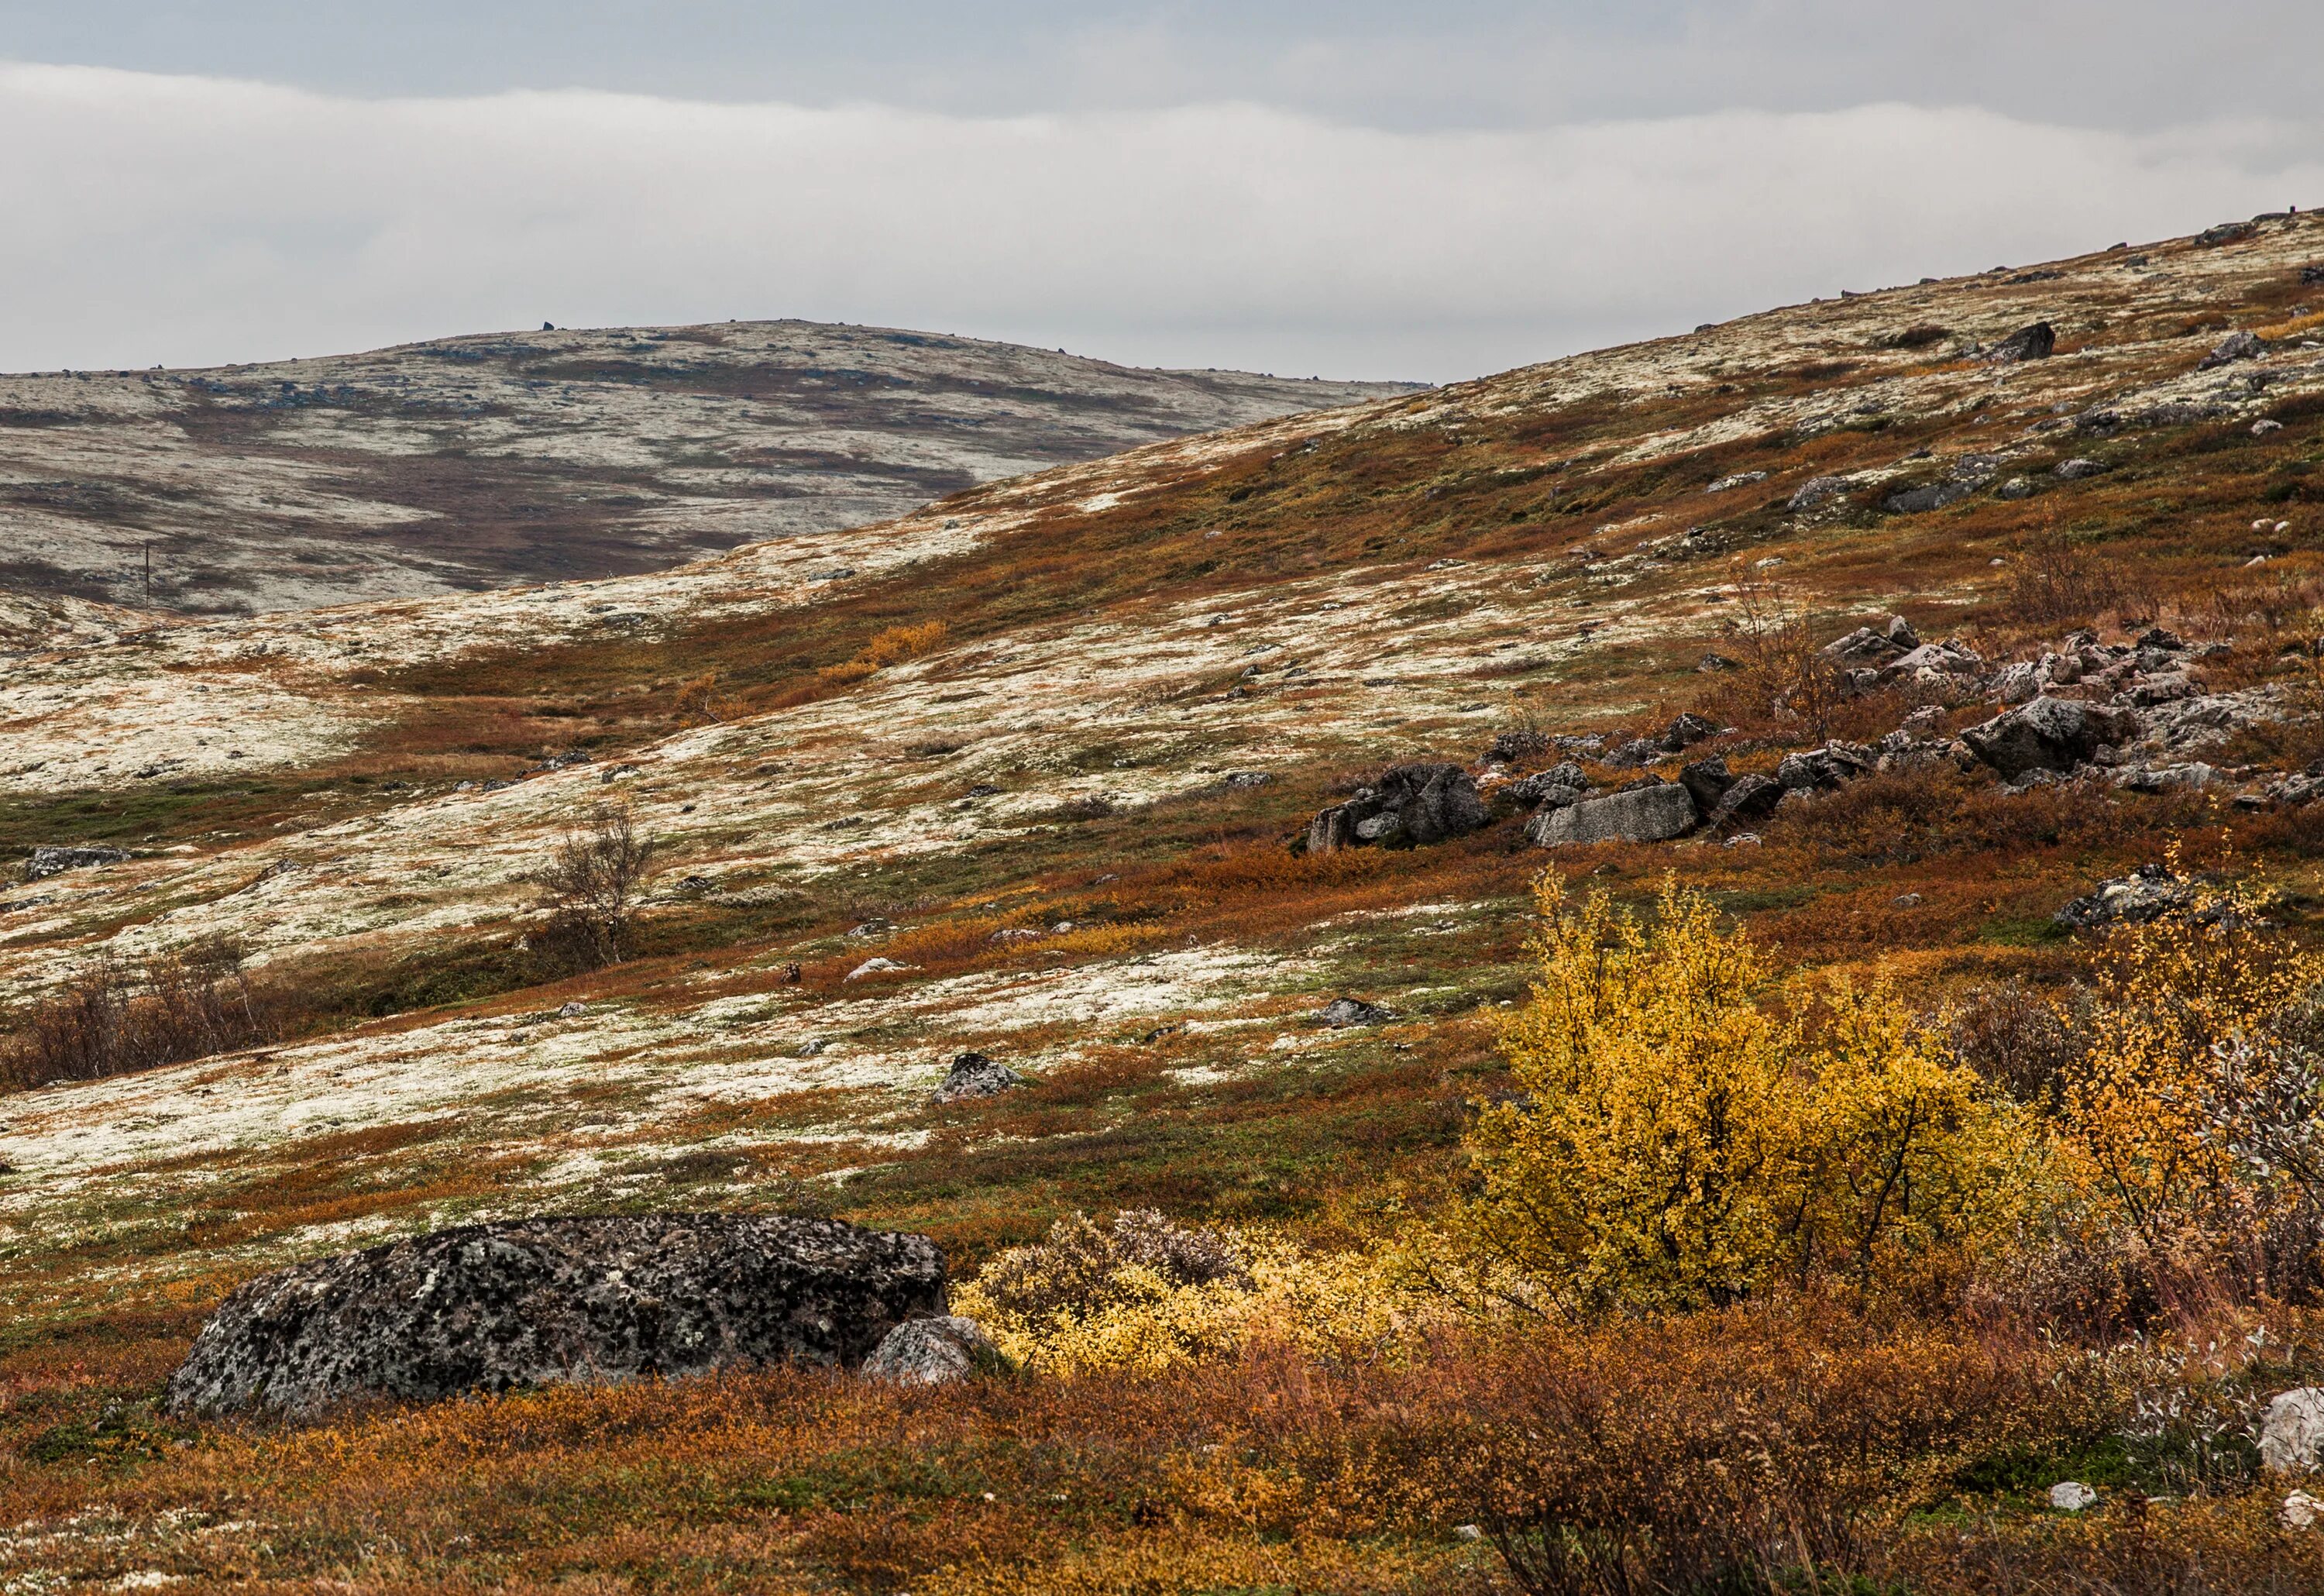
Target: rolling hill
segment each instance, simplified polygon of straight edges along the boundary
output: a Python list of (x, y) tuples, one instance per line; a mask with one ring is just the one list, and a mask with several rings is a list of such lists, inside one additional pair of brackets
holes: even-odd
[[(201, 619), (69, 599), (14, 602), (0, 724), (0, 844), (31, 868), (0, 896), (0, 968), (20, 1030), (110, 975), (228, 957), (277, 1013), (265, 1038), (165, 1067), (0, 1095), (0, 1298), (15, 1325), (11, 1377), (62, 1413), (146, 1400), (225, 1289), (274, 1263), (488, 1215), (672, 1208), (810, 1209), (936, 1236), (960, 1273), (1078, 1210), (1130, 1208), (1346, 1239), (1458, 1182), (1472, 1105), (1509, 1097), (1500, 1022), (1528, 993), (1535, 879), (1551, 868), (1640, 904), (1676, 878), (1802, 969), (1885, 980), (1927, 1010), (2073, 978), (2103, 881), (2164, 893), (2203, 872), (2264, 875), (2288, 936), (2312, 940), (2324, 892), (2317, 617), (2324, 595), (2324, 218), (2289, 214), (2031, 267), (1848, 295), (1447, 387), (1264, 420), (970, 486), (955, 457), (894, 492), (936, 502), (883, 521), (759, 534), (773, 501), (727, 495), (738, 455), (695, 466), (633, 384), (592, 447), (671, 496), (669, 550), (735, 545), (663, 569), (507, 586), (520, 567), (410, 580), (488, 589)], [(899, 1540), (885, 1570), (829, 1486), (797, 1499), (825, 1540), (701, 1551), (716, 1566), (930, 1589), (963, 1535), (1005, 1564), (1027, 1529), (968, 1468), (924, 1485), (953, 1528), (913, 1541), (901, 1475), (860, 1483)], [(659, 849), (619, 963), (576, 956), (544, 903), (543, 866), (617, 808)], [(1467, 1543), (1365, 1527), (1283, 1531), (1307, 1589), (1446, 1589)], [(1187, 1484), (1170, 1519), (1090, 1506), (1114, 1579), (1187, 1525), (1246, 1551), (1277, 1532)], [(1662, 788), (1676, 832), (1558, 848), (1561, 807), (1613, 826)], [(420, 1582), (468, 1567), (457, 1547), (411, 1550), (421, 1481), (380, 1511)], [(932, 1102), (951, 1060), (977, 1052), (1031, 1081), (991, 1098)], [(308, 447), (363, 454), (357, 409), (268, 412)], [(116, 1494), (121, 1514), (188, 1498), (196, 1465), (165, 1462)], [(585, 379), (482, 344), (480, 391)], [(973, 474), (1001, 475), (1038, 455), (1030, 403)], [(1331, 1583), (1342, 1554), (1406, 1570), (1412, 1584)], [(1479, 805), (1395, 809), (1380, 795), (1425, 780)], [(1284, 391), (1213, 379), (1202, 402), (1277, 406)], [(315, 1578), (352, 1554), (322, 1532), (288, 1556)], [(254, 375), (207, 423), (246, 438)], [(132, 440), (77, 413), (42, 437)], [(365, 466), (364, 503), (393, 503), (392, 463)], [(681, 418), (713, 404), (697, 370), (669, 401)], [(527, 420), (491, 472), (548, 447)], [(420, 1444), (385, 1420), (356, 1449)], [(231, 465), (199, 502), (254, 491)], [(650, 358), (714, 359), (689, 334)], [(986, 1443), (1015, 1418), (959, 1418)]]
[(1409, 385), (1289, 381), (1238, 373), (1146, 371), (991, 341), (879, 328), (784, 321), (470, 336), (357, 355), (196, 370), (0, 375), (0, 583), (14, 590), (200, 613), (263, 611), (653, 570), (750, 541), (882, 521), (970, 485), (1157, 440), (1407, 389)]

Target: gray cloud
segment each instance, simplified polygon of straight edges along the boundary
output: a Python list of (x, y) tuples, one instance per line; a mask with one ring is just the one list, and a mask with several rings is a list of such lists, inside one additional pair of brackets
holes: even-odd
[(2141, 130), (2080, 127), (1976, 107), (1888, 103), (1788, 112), (1741, 109), (1471, 128), (1361, 125), (1286, 106), (1221, 104), (996, 115), (883, 105), (731, 104), (582, 90), (376, 99), (207, 78), (22, 65), (0, 68), (0, 145), (26, 156), (0, 166), (0, 203), (17, 222), (0, 237), (0, 367), (128, 366), (309, 355), (484, 328), (795, 315), (1019, 338), (1141, 364), (1245, 365), (1297, 374), (1457, 377), (1802, 298), (2162, 235), (2324, 193), (2319, 116), (2304, 102)]
[(2297, 115), (2313, 97), (2311, 63), (2324, 42), (2324, 9), (2301, 0), (209, 0), (198, 7), (178, 0), (0, 0), (0, 57), (246, 78), (359, 95), (471, 95), (517, 88), (593, 88), (682, 97), (826, 105), (862, 100), (977, 115), (1250, 100), (1357, 124), (1406, 128), (1535, 125), (1730, 109), (1827, 110), (1873, 103), (1981, 106), (2030, 121), (2148, 131), (2215, 118)]

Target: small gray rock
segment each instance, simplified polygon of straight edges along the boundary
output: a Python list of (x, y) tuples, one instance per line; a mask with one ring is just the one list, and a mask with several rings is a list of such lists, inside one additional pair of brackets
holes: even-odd
[(2106, 468), (2100, 462), (2086, 457), (2076, 457), (2066, 460), (2054, 468), (2053, 475), (2059, 478), (2068, 480), (2079, 480), (2102, 474)]
[(992, 1097), (1028, 1084), (1024, 1075), (979, 1053), (966, 1052), (954, 1057), (944, 1083), (934, 1094), (932, 1101), (939, 1104)]
[(2304, 1387), (2283, 1392), (2272, 1399), (2262, 1425), (2258, 1446), (2263, 1467), (2273, 1471), (2296, 1472), (2324, 1468), (2324, 1388)]
[(862, 1376), (904, 1385), (943, 1385), (962, 1381), (978, 1373), (1004, 1371), (1010, 1364), (983, 1328), (973, 1320), (953, 1315), (911, 1319), (891, 1330), (860, 1366)]
[(1327, 1027), (1338, 1029), (1382, 1023), (1393, 1017), (1388, 1010), (1369, 1002), (1342, 996), (1331, 1001), (1318, 1013), (1317, 1018)]

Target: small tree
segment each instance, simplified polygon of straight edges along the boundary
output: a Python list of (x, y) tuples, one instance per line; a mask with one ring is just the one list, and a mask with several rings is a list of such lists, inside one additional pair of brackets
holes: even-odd
[(597, 966), (621, 962), (632, 909), (650, 873), (658, 844), (639, 833), (627, 806), (601, 804), (592, 808), (586, 825), (568, 831), (548, 865), (526, 878), (543, 890), (561, 937)]

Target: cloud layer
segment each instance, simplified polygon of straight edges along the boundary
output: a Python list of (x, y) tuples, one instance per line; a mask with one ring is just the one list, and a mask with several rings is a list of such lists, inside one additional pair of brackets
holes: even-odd
[(2324, 120), (2218, 122), (2136, 134), (2051, 126), (1983, 110), (1885, 105), (1788, 114), (1742, 111), (1489, 132), (1390, 131), (1247, 105), (982, 118), (872, 106), (718, 105), (580, 90), (378, 101), (209, 78), (44, 66), (0, 66), (0, 369), (182, 364), (328, 353), (465, 330), (792, 316), (1022, 339), (1143, 364), (1239, 365), (1303, 375), (1457, 377), (1803, 298), (2173, 234), (2283, 203), (2324, 203)]

